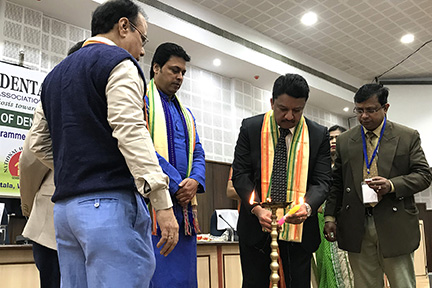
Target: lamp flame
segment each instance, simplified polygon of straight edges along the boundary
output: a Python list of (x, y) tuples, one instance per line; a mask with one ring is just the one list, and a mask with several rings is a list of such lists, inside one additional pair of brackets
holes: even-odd
[(255, 192), (253, 191), (251, 195), (249, 203), (251, 204), (249, 205), (253, 205), (254, 204)]

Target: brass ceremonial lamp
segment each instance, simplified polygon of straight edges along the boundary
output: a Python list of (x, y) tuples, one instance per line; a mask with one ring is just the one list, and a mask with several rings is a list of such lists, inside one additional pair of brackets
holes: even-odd
[[(277, 240), (279, 232), (278, 231), (278, 225), (276, 211), (281, 208), (285, 208), (292, 203), (292, 201), (288, 202), (272, 202), (270, 198), (266, 198), (266, 202), (259, 203), (261, 207), (271, 209), (272, 213), (272, 218), (271, 216), (272, 222), (271, 227), (272, 227), (270, 235), (272, 239), (270, 246), (271, 246), (271, 251), (270, 256), (271, 260), (270, 268), (272, 272), (270, 278), (271, 284), (271, 288), (278, 288), (278, 283), (280, 279), (278, 272), (279, 268), (278, 259), (279, 256), (278, 251), (278, 244)], [(254, 199), (254, 193), (253, 191), (250, 201), (251, 205), (255, 204)]]

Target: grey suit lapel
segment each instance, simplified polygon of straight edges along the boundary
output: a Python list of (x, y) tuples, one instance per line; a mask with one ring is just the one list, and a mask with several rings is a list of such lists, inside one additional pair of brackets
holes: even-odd
[(399, 141), (399, 136), (393, 134), (393, 126), (391, 122), (387, 121), (386, 127), (379, 147), (378, 156), (378, 175), (387, 178), (389, 176), (395, 155), (397, 146)]
[(359, 195), (360, 199), (364, 199), (362, 197), (361, 185), (360, 185), (363, 180), (363, 167), (364, 163), (362, 139), (360, 130), (361, 126), (353, 128), (352, 136), (348, 140), (348, 144), (350, 164), (352, 171), (353, 178), (354, 182), (353, 184), (357, 189), (356, 190)]

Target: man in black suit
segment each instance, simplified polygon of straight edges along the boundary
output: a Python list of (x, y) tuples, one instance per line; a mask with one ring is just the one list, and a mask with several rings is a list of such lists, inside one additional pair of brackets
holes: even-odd
[(258, 203), (266, 201), (261, 190), (265, 176), (261, 177), (263, 173), (271, 175), (272, 165), (263, 166), (261, 159), (265, 152), (262, 129), (268, 116), (275, 122), (273, 126), (289, 130), (292, 135), (287, 141), (287, 150), (290, 155), (290, 147), (296, 144), (298, 124), (305, 125), (308, 139), (304, 144), (309, 153), (305, 155), (306, 170), (303, 178), (305, 183), (301, 183), (304, 188), (304, 203), (296, 213), (288, 216), (284, 222), (297, 225), (303, 229), (299, 239), (295, 242), (279, 240), (280, 257), (282, 262), (286, 287), (299, 288), (310, 287), (310, 270), (312, 253), (318, 248), (320, 241), (318, 222), (316, 211), (325, 200), (331, 181), (329, 136), (326, 128), (303, 117), (303, 111), (309, 95), (309, 88), (307, 82), (302, 76), (294, 74), (286, 74), (278, 78), (274, 84), (271, 102), (272, 111), (243, 120), (236, 146), (233, 167), (233, 184), (242, 201), (238, 223), (238, 229), (243, 280), (243, 288), (249, 288), (254, 287), (261, 288), (269, 286), (270, 270), (270, 249), (271, 212), (256, 204), (250, 204), (251, 196), (254, 190), (254, 201)]

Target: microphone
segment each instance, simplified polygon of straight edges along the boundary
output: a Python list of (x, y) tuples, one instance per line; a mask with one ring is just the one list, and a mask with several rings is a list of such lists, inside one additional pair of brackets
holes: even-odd
[(233, 231), (236, 231), (224, 217), (220, 214), (218, 215), (220, 219), (221, 218)]
[(228, 221), (220, 214), (218, 215), (230, 228), (227, 229), (229, 234), (228, 236), (230, 241), (234, 241), (235, 239), (235, 235), (234, 235), (236, 230), (232, 227)]

